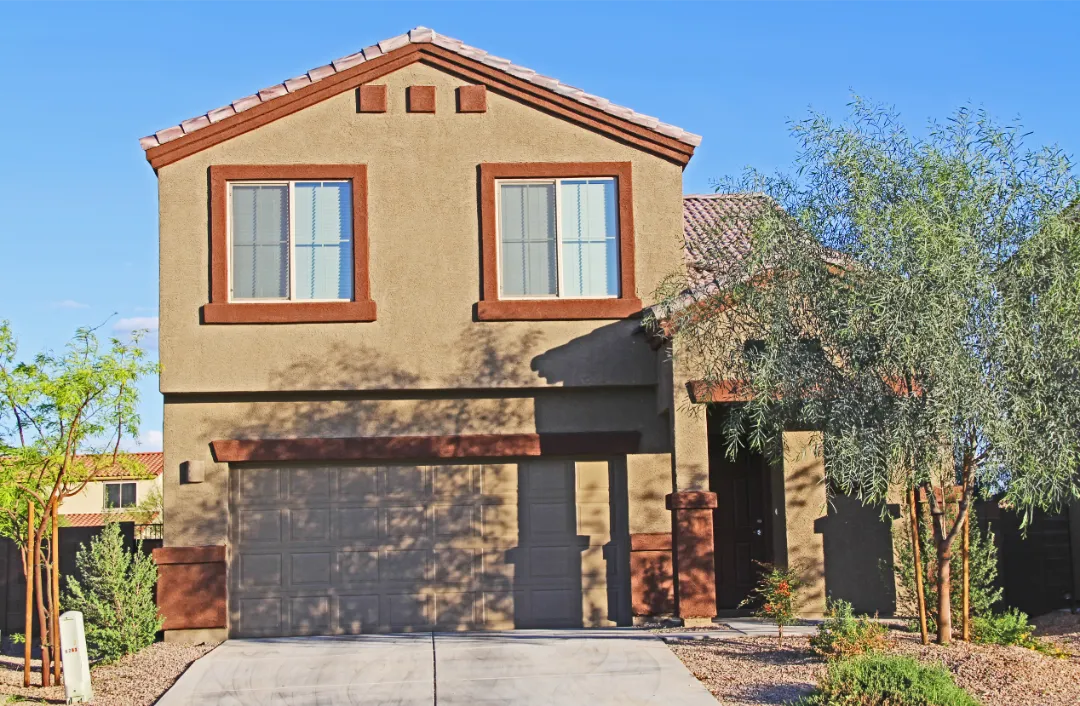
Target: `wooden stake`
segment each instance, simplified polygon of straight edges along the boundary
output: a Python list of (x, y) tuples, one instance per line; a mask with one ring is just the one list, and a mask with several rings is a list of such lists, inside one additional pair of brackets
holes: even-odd
[(925, 597), (923, 585), (923, 576), (921, 560), (917, 506), (917, 498), (915, 488), (911, 487), (909, 491), (909, 497), (912, 543), (918, 609), (922, 644), (927, 645), (929, 641)]
[(51, 617), (52, 623), (51, 640), (53, 647), (53, 671), (55, 683), (59, 685), (61, 678), (61, 671), (59, 625), (59, 604), (60, 600), (59, 579), (59, 561), (60, 549), (58, 531), (58, 498), (54, 498), (51, 515), (52, 527), (50, 555), (52, 568), (51, 575)]
[(28, 546), (26, 552), (25, 574), (26, 578), (25, 602), (24, 655), (24, 687), (30, 687), (33, 622), (33, 574), (36, 563), (36, 557), (33, 552), (33, 544), (34, 506), (32, 498), (28, 503)]
[(970, 541), (970, 507), (965, 516), (963, 522), (962, 555), (962, 640), (970, 642), (970, 567), (969, 563)]

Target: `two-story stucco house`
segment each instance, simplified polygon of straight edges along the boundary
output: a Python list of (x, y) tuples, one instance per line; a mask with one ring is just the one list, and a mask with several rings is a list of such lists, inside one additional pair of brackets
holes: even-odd
[(696, 388), (664, 343), (643, 334), (640, 315), (662, 278), (693, 264), (693, 253), (722, 220), (746, 206), (742, 196), (683, 197), (682, 175), (699, 137), (421, 27), (142, 139), (159, 182), (161, 390), (164, 394), (165, 530), (158, 591), (169, 639), (415, 630), (628, 625), (641, 616), (669, 615), (706, 620), (737, 605), (754, 582), (753, 559), (801, 563), (810, 583), (804, 610), (821, 611), (826, 570), (821, 522), (826, 511), (820, 460), (799, 451), (811, 435), (791, 433), (787, 461), (769, 466), (756, 456), (728, 463), (710, 442), (706, 401), (722, 408), (723, 396)]

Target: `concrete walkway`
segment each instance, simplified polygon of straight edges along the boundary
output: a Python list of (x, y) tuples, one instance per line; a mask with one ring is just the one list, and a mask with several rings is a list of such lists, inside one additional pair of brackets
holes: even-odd
[(229, 640), (196, 662), (159, 701), (158, 706), (337, 706), (341, 704), (402, 706), (435, 705), (530, 705), (651, 706), (656, 705), (715, 706), (716, 701), (660, 640), (660, 636), (632, 630), (569, 630), (474, 633), (419, 633), (406, 635)]

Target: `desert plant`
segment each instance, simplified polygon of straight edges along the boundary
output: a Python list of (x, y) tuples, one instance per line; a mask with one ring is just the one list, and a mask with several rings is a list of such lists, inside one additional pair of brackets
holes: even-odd
[[(970, 578), (970, 613), (973, 620), (991, 615), (994, 607), (1002, 599), (1002, 590), (996, 583), (998, 572), (998, 553), (992, 528), (988, 525), (984, 531), (977, 521), (974, 508), (971, 508), (969, 564)], [(895, 569), (899, 582), (898, 608), (908, 615), (917, 615), (915, 571), (910, 530), (906, 527), (894, 527)], [(962, 583), (958, 581), (951, 584), (951, 603), (954, 625), (960, 625), (962, 620)], [(937, 556), (931, 551), (924, 551), (920, 555), (924, 576), (936, 576)], [(923, 590), (926, 606), (938, 605), (936, 581), (923, 581)], [(921, 543), (924, 548), (933, 547), (932, 531), (923, 512), (920, 524)], [(962, 572), (962, 553), (956, 552), (951, 557), (951, 573), (959, 577)], [(938, 630), (933, 610), (927, 613), (928, 629), (932, 631)], [(917, 620), (908, 625), (913, 632), (919, 630)], [(956, 512), (956, 505), (948, 505), (950, 515)]]
[(817, 633), (810, 638), (811, 649), (819, 655), (829, 659), (850, 657), (883, 650), (888, 644), (887, 627), (864, 616), (855, 617), (850, 603), (841, 599), (828, 599), (825, 619), (818, 627)]
[(74, 576), (67, 577), (66, 608), (83, 612), (87, 645), (91, 658), (103, 662), (112, 662), (127, 654), (134, 653), (151, 644), (163, 623), (153, 599), (153, 589), (157, 579), (157, 570), (152, 558), (142, 551), (141, 541), (132, 552), (125, 548), (118, 522), (108, 522), (101, 533), (91, 540), (89, 548), (84, 546), (77, 552), (77, 564), (83, 579), (81, 584)]
[(777, 625), (779, 646), (783, 646), (783, 627), (795, 623), (795, 607), (797, 592), (802, 584), (795, 569), (757, 562), (761, 569), (761, 576), (757, 585), (746, 599), (739, 604), (740, 607), (751, 605), (755, 606), (755, 615)]
[(1049, 642), (1034, 636), (1034, 626), (1029, 621), (1027, 613), (1014, 608), (1010, 608), (1002, 612), (976, 617), (973, 621), (973, 638), (975, 642), (1008, 646), (1020, 646), (1053, 656), (1067, 656)]
[(978, 702), (955, 683), (951, 675), (944, 667), (922, 665), (912, 658), (894, 655), (869, 654), (857, 657), (831, 661), (819, 681), (814, 693), (796, 702), (796, 706), (978, 706)]

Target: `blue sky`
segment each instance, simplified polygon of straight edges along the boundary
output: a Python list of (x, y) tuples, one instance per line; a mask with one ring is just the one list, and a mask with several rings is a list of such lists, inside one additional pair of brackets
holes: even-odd
[[(103, 324), (105, 333), (157, 325), (157, 184), (137, 139), (421, 24), (705, 137), (684, 175), (686, 192), (710, 191), (712, 181), (751, 166), (770, 171), (788, 166), (795, 155), (785, 122), (805, 115), (810, 107), (842, 117), (851, 92), (895, 105), (909, 124), (917, 126), (969, 102), (1006, 119), (1019, 117), (1033, 134), (1031, 143), (1056, 143), (1074, 157), (1080, 150), (1080, 62), (1075, 43), (1080, 14), (1079, 4), (812, 4), (570, 4), (406, 4), (210, 4), (0, 4), (0, 52), (5, 98), (0, 114), (0, 203), (5, 266), (0, 281), (0, 318), (10, 319), (26, 353), (63, 344), (78, 326)], [(143, 443), (150, 449), (160, 444), (161, 400), (155, 379), (143, 385)]]

